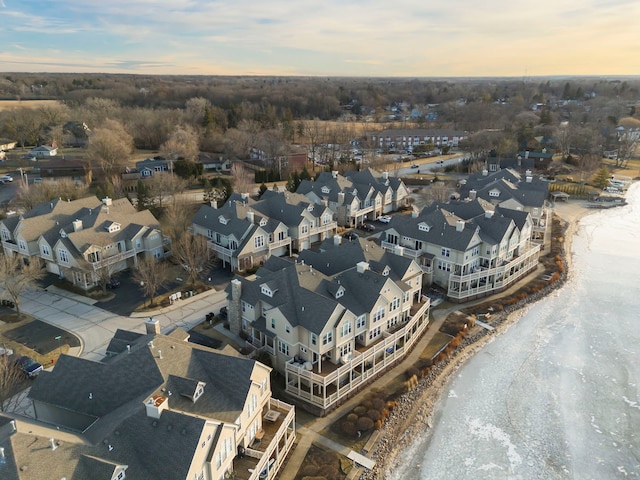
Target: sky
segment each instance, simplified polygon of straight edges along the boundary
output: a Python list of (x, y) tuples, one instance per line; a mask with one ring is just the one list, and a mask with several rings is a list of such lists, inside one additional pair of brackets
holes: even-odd
[(194, 75), (394, 76), (417, 77), (588, 75), (640, 75), (640, 1), (631, 0), (393, 0), (0, 0), (0, 72), (88, 72)]

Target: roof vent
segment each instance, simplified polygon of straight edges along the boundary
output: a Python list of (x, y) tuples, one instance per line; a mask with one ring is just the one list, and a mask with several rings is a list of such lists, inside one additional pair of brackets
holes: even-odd
[(49, 441), (52, 451), (57, 449), (58, 446), (55, 441), (54, 438), (50, 438)]
[(109, 444), (108, 447), (108, 451), (111, 452), (114, 448), (113, 446)]
[(161, 350), (158, 350), (158, 358), (160, 359), (164, 358), (162, 356), (162, 354)]
[(127, 350), (127, 353), (130, 353), (131, 351), (131, 347), (128, 343), (126, 346)]
[(88, 396), (88, 397), (90, 400), (93, 399), (93, 394), (90, 392)]

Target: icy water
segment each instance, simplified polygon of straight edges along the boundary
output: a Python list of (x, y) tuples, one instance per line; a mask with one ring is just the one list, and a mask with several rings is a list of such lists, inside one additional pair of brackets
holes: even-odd
[(505, 479), (523, 480), (544, 479), (608, 480), (640, 478), (640, 226), (640, 185), (635, 184), (628, 193), (629, 206), (596, 213), (584, 218), (573, 242), (573, 274), (570, 281), (553, 295), (529, 307), (517, 323), (474, 356), (450, 381), (439, 402), (434, 418), (434, 429), (417, 438), (412, 446), (398, 459), (396, 468), (385, 476), (390, 480)]

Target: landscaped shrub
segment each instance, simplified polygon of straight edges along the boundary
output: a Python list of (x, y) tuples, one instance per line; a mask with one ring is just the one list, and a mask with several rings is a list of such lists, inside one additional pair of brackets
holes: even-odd
[(397, 407), (397, 402), (393, 401), (387, 401), (386, 404), (386, 408), (390, 410), (392, 410)]
[(408, 379), (419, 374), (419, 370), (415, 367), (412, 366), (407, 369), (405, 373)]
[(380, 421), (384, 422), (388, 416), (390, 412), (389, 409), (385, 408), (380, 409), (381, 415)]
[(358, 415), (354, 413), (347, 414), (346, 421), (354, 423), (357, 422), (359, 415)]
[(364, 405), (359, 405), (353, 409), (353, 413), (359, 417), (359, 416), (363, 416), (366, 413), (367, 409)]
[(341, 427), (344, 434), (350, 437), (354, 437), (357, 435), (357, 431), (356, 424), (352, 422), (346, 421), (344, 422), (343, 422)]
[(381, 418), (381, 414), (380, 411), (374, 409), (370, 409), (367, 413), (366, 416), (370, 418), (374, 421), (378, 420)]
[[(363, 416), (358, 419), (356, 426), (357, 430), (365, 432), (370, 430), (373, 428), (374, 424), (374, 420), (368, 416)], [(373, 411), (377, 413), (379, 412), (375, 411)], [(375, 419), (378, 420), (380, 419)]]
[(361, 402), (361, 405), (365, 407), (367, 410), (372, 408), (373, 404), (371, 400), (372, 399), (366, 399)]
[(384, 399), (379, 397), (377, 397), (372, 400), (372, 408), (373, 408), (380, 411), (381, 410), (385, 407), (385, 403), (386, 403)]

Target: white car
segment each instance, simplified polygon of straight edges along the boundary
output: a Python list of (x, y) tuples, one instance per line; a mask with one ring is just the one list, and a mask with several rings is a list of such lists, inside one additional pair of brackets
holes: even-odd
[(0, 182), (2, 183), (13, 182), (13, 177), (12, 177), (9, 175), (5, 175), (0, 177)]
[(384, 223), (390, 223), (391, 219), (391, 217), (387, 215), (383, 215), (383, 216), (378, 217), (378, 221)]

